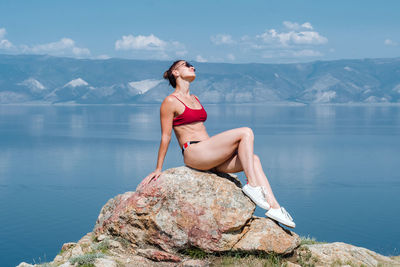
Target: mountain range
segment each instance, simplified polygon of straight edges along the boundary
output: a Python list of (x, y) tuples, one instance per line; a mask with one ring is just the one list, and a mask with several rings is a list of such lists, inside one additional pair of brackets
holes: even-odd
[[(279, 64), (240, 64), (191, 62), (196, 68), (196, 80), (190, 85), (191, 92), (199, 97), (202, 103), (305, 103), (400, 103), (400, 58), (387, 58), (385, 59), (358, 59), (350, 60), (318, 61), (307, 63)], [(101, 60), (65, 58), (42, 55), (0, 55), (0, 104), (18, 103), (79, 104), (118, 104), (141, 103), (159, 103), (174, 90), (161, 76), (173, 61), (137, 60), (120, 59), (114, 58)]]

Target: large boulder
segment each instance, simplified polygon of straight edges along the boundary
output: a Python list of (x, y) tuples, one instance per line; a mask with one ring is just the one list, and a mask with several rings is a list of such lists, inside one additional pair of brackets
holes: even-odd
[(300, 243), (300, 238), (293, 232), (286, 230), (270, 219), (253, 217), (255, 206), (251, 200), (242, 193), (240, 181), (235, 177), (230, 175), (199, 171), (186, 167), (179, 167), (164, 171), (157, 181), (154, 181), (147, 185), (140, 184), (135, 192), (128, 192), (108, 201), (101, 211), (93, 231), (96, 236), (103, 235), (122, 238), (133, 244), (134, 251), (140, 251), (142, 255), (150, 254), (149, 258), (154, 259), (155, 255), (154, 249), (163, 251), (161, 258), (177, 261), (174, 255), (183, 250), (194, 247), (209, 252), (222, 252), (231, 250), (272, 252), (279, 254), (291, 253)]

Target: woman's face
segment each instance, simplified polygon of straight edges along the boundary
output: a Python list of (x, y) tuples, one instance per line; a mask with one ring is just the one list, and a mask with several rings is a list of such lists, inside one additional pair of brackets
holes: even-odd
[(195, 68), (189, 63), (185, 61), (179, 61), (181, 62), (177, 63), (173, 70), (173, 73), (177, 79), (179, 77), (181, 78), (190, 82), (191, 82), (195, 79), (196, 75), (195, 72)]

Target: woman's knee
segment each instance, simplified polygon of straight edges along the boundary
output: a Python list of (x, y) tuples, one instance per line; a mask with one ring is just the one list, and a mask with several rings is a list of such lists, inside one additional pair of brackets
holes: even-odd
[(254, 154), (253, 157), (255, 165), (256, 163), (260, 163), (260, 157), (259, 159), (258, 155)]
[(253, 130), (249, 127), (241, 127), (243, 128), (239, 128), (241, 129), (242, 137), (247, 138), (249, 138), (254, 139), (254, 135)]

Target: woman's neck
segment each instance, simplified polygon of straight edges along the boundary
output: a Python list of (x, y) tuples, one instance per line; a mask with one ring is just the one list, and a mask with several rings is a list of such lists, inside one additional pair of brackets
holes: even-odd
[(185, 96), (190, 96), (190, 93), (189, 84), (185, 85), (178, 85), (176, 86), (175, 93), (176, 93), (182, 96), (187, 97)]

